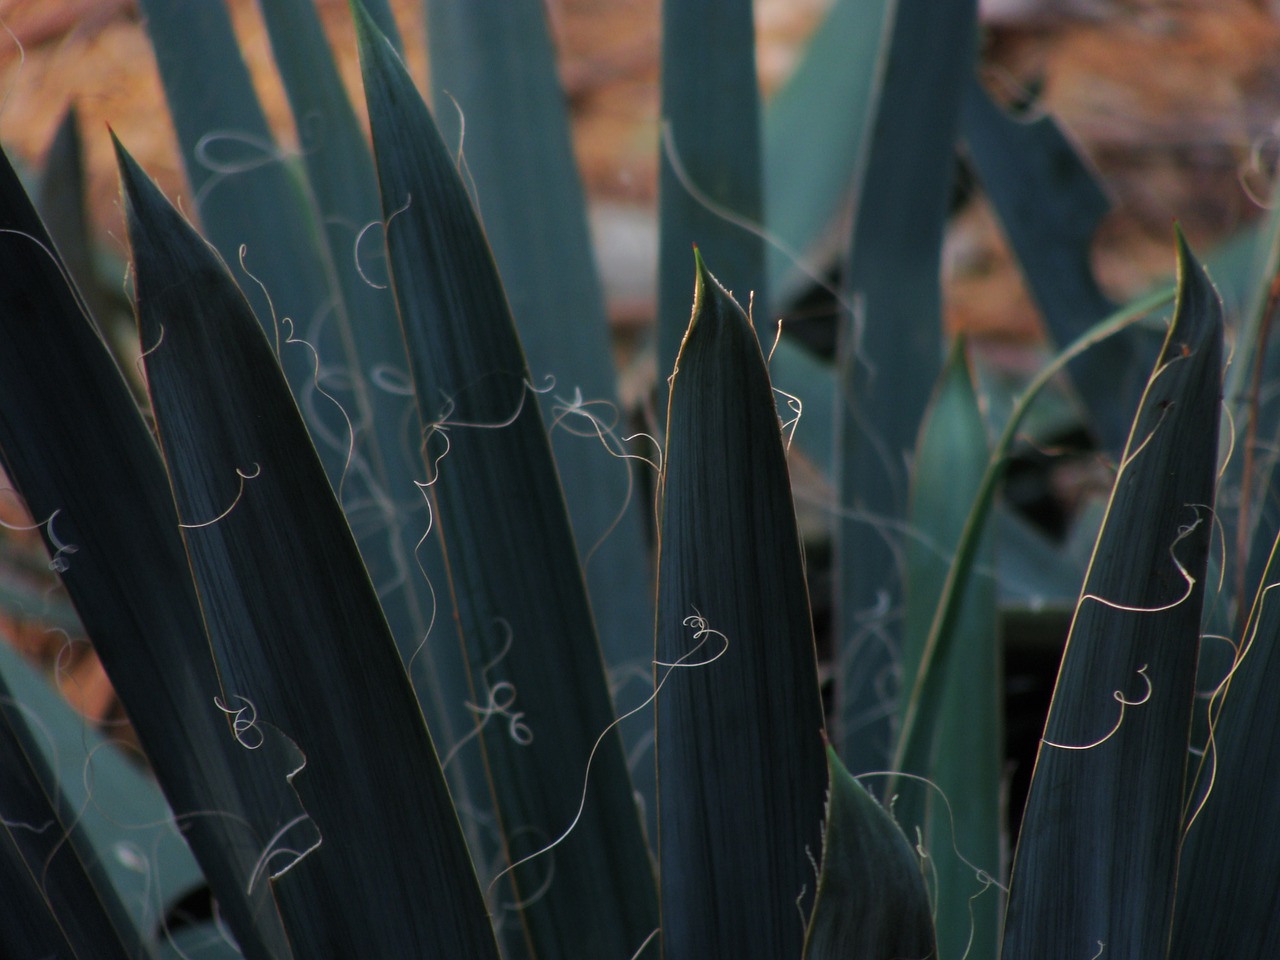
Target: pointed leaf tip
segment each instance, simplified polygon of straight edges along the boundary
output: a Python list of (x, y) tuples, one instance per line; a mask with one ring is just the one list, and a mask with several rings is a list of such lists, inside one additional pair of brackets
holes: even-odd
[(821, 866), (815, 900), (805, 935), (803, 960), (839, 960), (846, 957), (933, 957), (937, 951), (927, 891), (917, 858), (909, 841), (888, 813), (847, 770), (829, 745), (826, 750), (829, 783)]

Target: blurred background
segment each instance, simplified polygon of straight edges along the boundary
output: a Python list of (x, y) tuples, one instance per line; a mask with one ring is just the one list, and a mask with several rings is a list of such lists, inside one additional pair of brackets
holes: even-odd
[[(982, 0), (983, 68), (987, 85), (1001, 100), (1052, 113), (1095, 165), (1115, 206), (1096, 237), (1095, 260), (1102, 286), (1120, 301), (1171, 268), (1171, 222), (1179, 219), (1196, 249), (1206, 249), (1257, 217), (1269, 189), (1280, 125), (1280, 2), (1258, 0)], [(0, 0), (0, 18), (9, 36), (0, 35), (0, 141), (21, 160), (38, 165), (68, 104), (74, 101), (81, 110), (94, 222), (105, 237), (121, 236), (115, 173), (104, 125), (109, 123), (172, 197), (185, 190), (149, 44), (135, 0)], [(546, 0), (561, 55), (561, 74), (574, 119), (577, 153), (593, 207), (593, 223), (617, 324), (646, 324), (652, 312), (658, 136), (659, 0)], [(946, 263), (949, 323), (984, 337), (1020, 341), (1038, 336), (1037, 317), (984, 202), (975, 195), (953, 219)], [(784, 80), (830, 0), (757, 0), (758, 67), (766, 95)], [(260, 93), (273, 122), (290, 143), (292, 120), (271, 74), (270, 52), (253, 0), (228, 0)], [(317, 0), (331, 39), (352, 88), (359, 82), (347, 0)], [(394, 0), (411, 67), (425, 85), (423, 29), (419, 0)]]

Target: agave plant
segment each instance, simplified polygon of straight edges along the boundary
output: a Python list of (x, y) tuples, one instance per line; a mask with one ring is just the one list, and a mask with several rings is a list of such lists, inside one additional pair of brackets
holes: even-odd
[[(667, 415), (655, 437), (629, 437), (617, 420), (604, 317), (543, 9), (535, 0), (427, 4), (433, 82), (466, 116), (466, 164), (459, 164), (456, 112), (429, 110), (402, 62), (386, 3), (355, 4), (371, 151), (306, 0), (260, 2), (303, 143), (294, 159), (276, 150), (219, 2), (143, 0), (201, 225), (198, 234), (118, 142), (145, 417), (55, 244), (7, 163), (0, 173), (0, 452), (135, 729), (154, 781), (66, 716), (19, 663), (4, 660), (2, 785), (7, 955), (86, 957), (1019, 957), (1272, 955), (1277, 843), (1260, 816), (1277, 776), (1270, 726), (1269, 562), (1277, 532), (1265, 470), (1219, 463), (1223, 314), (1214, 286), (1179, 234), (1176, 287), (1120, 309), (1104, 300), (1080, 254), (1098, 214), (1096, 185), (1050, 120), (1024, 125), (995, 108), (972, 78), (973, 3), (835, 4), (792, 84), (762, 108), (754, 79), (749, 2), (670, 3), (664, 13), (662, 252), (657, 337)], [(1000, 480), (1036, 400), (1067, 369), (1101, 447), (1117, 455), (1115, 486), (1082, 581), (1011, 869), (1002, 862), (1000, 625), (1006, 570), (1028, 565), (1034, 537), (997, 509)], [(942, 348), (937, 270), (956, 137), (964, 138), (1062, 350), (992, 427), (963, 341)], [(813, 461), (841, 492), (831, 515), (838, 569), (834, 709), (825, 712), (787, 458)], [(826, 364), (770, 330), (852, 195), (842, 358)], [(1225, 391), (1256, 439), (1275, 429), (1250, 402), (1269, 375), (1263, 300), (1236, 333), (1236, 365), (1259, 373)], [(1215, 528), (1244, 545), (1243, 602), (1209, 602), (1228, 561), (1210, 558)], [(1159, 345), (1133, 324), (1177, 298)], [(1278, 256), (1269, 230), (1251, 284), (1262, 291)], [(1058, 581), (1073, 575), (1069, 559), (1039, 544)], [(184, 917), (193, 889), (212, 895), (208, 916)], [(1232, 512), (1215, 506), (1215, 485), (1246, 492)], [(641, 494), (657, 491), (651, 536)], [(794, 156), (801, 135), (822, 148)]]

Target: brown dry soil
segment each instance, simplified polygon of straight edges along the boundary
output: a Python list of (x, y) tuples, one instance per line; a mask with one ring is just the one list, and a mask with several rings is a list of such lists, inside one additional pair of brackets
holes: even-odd
[[(1269, 195), (1280, 125), (1280, 22), (1274, 4), (1241, 0), (989, 0), (982, 5), (985, 26), (984, 75), (991, 89), (1009, 100), (1039, 89), (1039, 107), (1057, 116), (1097, 169), (1116, 206), (1098, 233), (1093, 256), (1103, 286), (1117, 299), (1132, 293), (1172, 267), (1172, 220), (1179, 219), (1195, 247), (1202, 250), (1260, 214), (1257, 198)], [(185, 193), (153, 61), (135, 0), (0, 0), (0, 110), (0, 140), (18, 159), (38, 165), (64, 109), (73, 101), (79, 105), (88, 153), (92, 216), (106, 243), (123, 250), (116, 179), (104, 126), (109, 123), (172, 197)], [(651, 217), (656, 191), (659, 0), (548, 0), (553, 31), (562, 53), (561, 71), (574, 118), (577, 151), (590, 197)], [(988, 209), (980, 199), (966, 207), (951, 226), (944, 257), (947, 322), (993, 343), (1025, 345), (1040, 338), (1039, 323)], [(827, 0), (757, 0), (760, 72), (766, 92), (782, 81)], [(229, 1), (268, 114), (287, 144), (292, 135), (286, 106), (270, 78), (270, 53), (252, 0)], [(89, 715), (101, 719), (113, 702), (95, 659), (78, 644), (59, 648), (62, 684)], [(346, 0), (317, 0), (351, 88), (358, 78)], [(394, 0), (415, 76), (426, 76), (418, 0)], [(615, 322), (630, 325), (650, 312), (644, 297), (614, 303)], [(49, 637), (18, 632), (19, 643), (48, 649)], [(0, 497), (0, 522), (20, 516)]]

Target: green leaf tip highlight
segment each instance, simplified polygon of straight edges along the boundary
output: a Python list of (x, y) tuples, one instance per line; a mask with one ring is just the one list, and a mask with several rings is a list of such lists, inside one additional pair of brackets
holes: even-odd
[(718, 280), (709, 270), (696, 243), (693, 247), (695, 263), (695, 287), (692, 312), (685, 340), (704, 317), (726, 318), (734, 313), (750, 328), (751, 322), (747, 312), (731, 293)]

